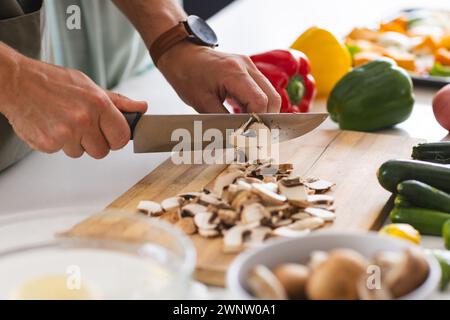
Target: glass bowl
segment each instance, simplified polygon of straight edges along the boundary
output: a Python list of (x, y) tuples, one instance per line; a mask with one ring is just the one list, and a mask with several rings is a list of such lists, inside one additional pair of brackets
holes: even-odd
[[(14, 216), (0, 220), (0, 299), (181, 299), (186, 298), (195, 264), (195, 251), (189, 239), (175, 228), (163, 222), (129, 213), (114, 211), (103, 212), (84, 220), (89, 216), (84, 213), (69, 213), (65, 209), (61, 211), (56, 210), (52, 213), (44, 212)], [(69, 232), (64, 232), (80, 221), (89, 221), (80, 224)], [(100, 230), (96, 221), (100, 219), (102, 223)], [(107, 232), (103, 231), (106, 222)]]

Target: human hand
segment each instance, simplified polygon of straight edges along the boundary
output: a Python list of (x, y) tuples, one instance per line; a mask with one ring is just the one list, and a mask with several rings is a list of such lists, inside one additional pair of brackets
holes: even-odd
[(130, 140), (130, 129), (121, 111), (128, 112), (145, 112), (147, 108), (147, 102), (136, 102), (118, 94), (103, 90), (84, 74), (78, 71), (52, 65), (20, 56), (19, 60), (12, 69), (7, 90), (1, 93), (2, 99), (0, 110), (10, 122), (15, 132), (33, 149), (48, 153), (53, 153), (62, 149), (69, 157), (78, 158), (86, 152), (95, 159), (103, 158), (112, 150), (122, 149)]
[(223, 105), (225, 99), (230, 98), (239, 103), (245, 112), (266, 113), (276, 113), (280, 111), (281, 99), (279, 95), (267, 79), (257, 69), (249, 57), (224, 53), (205, 47), (198, 46), (187, 42), (182, 42), (173, 47), (162, 56), (158, 63), (158, 67), (185, 103), (193, 107), (200, 113), (222, 113), (226, 111)]

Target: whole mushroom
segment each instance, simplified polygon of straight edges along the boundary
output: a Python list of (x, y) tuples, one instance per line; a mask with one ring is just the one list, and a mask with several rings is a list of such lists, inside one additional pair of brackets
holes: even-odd
[(277, 267), (273, 270), (274, 274), (283, 286), (287, 294), (290, 299), (306, 299), (306, 294), (305, 290), (307, 281), (309, 276), (309, 270), (306, 266), (299, 264), (291, 263), (287, 263), (289, 264), (284, 264)]
[(358, 299), (358, 284), (362, 276), (366, 271), (369, 262), (361, 255), (354, 250), (344, 249), (336, 249), (329, 252), (326, 260), (320, 264), (313, 270), (311, 275), (308, 280), (306, 288), (307, 297), (312, 300), (354, 300)]
[(429, 273), (429, 266), (421, 250), (417, 248), (410, 248), (400, 253), (400, 261), (391, 267), (384, 276), (384, 282), (388, 287), (394, 298), (399, 298), (411, 292), (420, 286), (426, 279)]

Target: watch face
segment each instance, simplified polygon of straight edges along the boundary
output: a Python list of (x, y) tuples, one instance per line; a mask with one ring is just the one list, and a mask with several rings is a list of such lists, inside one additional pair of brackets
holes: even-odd
[(210, 26), (202, 19), (197, 16), (191, 15), (186, 19), (186, 24), (191, 34), (199, 41), (203, 44), (209, 46), (216, 46), (218, 41), (217, 36)]

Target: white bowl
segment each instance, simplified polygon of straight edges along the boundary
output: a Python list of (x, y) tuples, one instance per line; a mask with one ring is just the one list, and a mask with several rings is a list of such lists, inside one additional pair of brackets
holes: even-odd
[[(371, 258), (377, 253), (384, 250), (399, 251), (404, 249), (413, 245), (405, 241), (385, 236), (381, 236), (374, 232), (362, 233), (317, 232), (317, 233), (301, 238), (285, 240), (278, 240), (257, 249), (245, 252), (237, 257), (229, 269), (227, 276), (227, 285), (234, 299), (255, 299), (247, 290), (246, 279), (249, 271), (256, 265), (261, 264), (271, 268), (283, 263), (295, 262), (298, 263), (306, 263), (312, 251), (328, 251), (338, 248), (345, 248), (352, 249), (360, 253), (367, 258)], [(427, 256), (427, 260), (430, 267), (430, 273), (427, 279), (419, 288), (400, 299), (404, 300), (417, 300), (430, 298), (436, 291), (440, 282), (441, 272), (438, 262), (433, 258)]]

